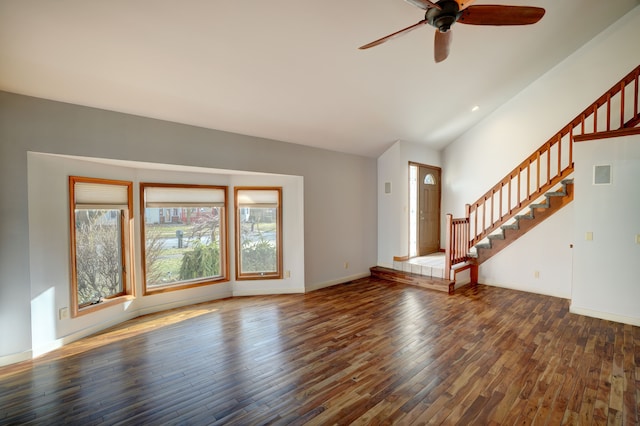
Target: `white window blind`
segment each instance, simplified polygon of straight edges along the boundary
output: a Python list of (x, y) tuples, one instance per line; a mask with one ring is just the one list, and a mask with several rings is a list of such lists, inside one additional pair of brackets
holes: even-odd
[(238, 204), (240, 206), (267, 207), (273, 207), (278, 206), (279, 198), (279, 190), (265, 190), (254, 189), (250, 190), (237, 190)]
[(221, 188), (195, 188), (161, 187), (153, 187), (149, 186), (145, 188), (145, 207), (223, 207), (225, 199), (225, 191)]
[(128, 187), (124, 185), (101, 184), (97, 183), (79, 182), (75, 182), (74, 187), (75, 205), (80, 208), (89, 209), (124, 209), (128, 208)]

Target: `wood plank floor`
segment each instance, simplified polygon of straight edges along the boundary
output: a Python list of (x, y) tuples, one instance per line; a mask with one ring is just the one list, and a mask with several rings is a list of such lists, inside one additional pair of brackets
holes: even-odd
[(571, 314), (566, 300), (479, 285), (461, 290), (453, 296), (407, 285), (369, 278), (305, 294), (227, 299), (141, 317), (72, 344), (33, 361), (0, 368), (0, 424), (240, 424), (469, 424), (492, 425), (515, 424), (605, 424), (637, 425), (640, 421), (640, 328)]

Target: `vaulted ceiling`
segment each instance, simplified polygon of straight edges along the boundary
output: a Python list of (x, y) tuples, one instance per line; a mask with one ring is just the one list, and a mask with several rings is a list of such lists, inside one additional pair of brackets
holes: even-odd
[(458, 24), (453, 27), (453, 45), (449, 59), (436, 65), (433, 59), (434, 28), (426, 26), (369, 50), (358, 50), (359, 46), (410, 25), (424, 18), (424, 12), (404, 0), (326, 0), (321, 2), (301, 0), (120, 0), (98, 1), (76, 0), (0, 0), (0, 90), (328, 149), (376, 157), (396, 140), (411, 141), (440, 149), (639, 4), (639, 0), (476, 0), (474, 4), (532, 5), (545, 8), (547, 13), (537, 25), (516, 27), (485, 27)]

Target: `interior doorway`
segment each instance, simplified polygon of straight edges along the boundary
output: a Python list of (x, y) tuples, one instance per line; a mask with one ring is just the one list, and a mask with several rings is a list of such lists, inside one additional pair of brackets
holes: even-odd
[(410, 257), (423, 256), (437, 252), (440, 248), (440, 205), (441, 183), (441, 168), (409, 162), (409, 183), (410, 205), (409, 213), (410, 231)]

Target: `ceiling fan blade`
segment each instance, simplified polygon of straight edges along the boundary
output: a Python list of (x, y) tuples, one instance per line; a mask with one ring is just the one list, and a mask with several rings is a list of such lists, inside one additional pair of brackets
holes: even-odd
[(470, 6), (475, 0), (456, 0), (459, 6), (459, 10), (461, 11), (466, 8)]
[(434, 58), (436, 63), (442, 62), (449, 56), (450, 48), (452, 40), (452, 31), (442, 32), (437, 29), (435, 33), (434, 46)]
[(376, 46), (385, 42), (391, 39), (407, 33), (429, 22), (426, 19), (420, 21), (413, 25), (398, 31), (359, 47), (362, 50), (370, 48)]
[(430, 9), (431, 8), (435, 8), (439, 10), (441, 10), (441, 6), (440, 6), (433, 2), (429, 0), (405, 0), (405, 1), (414, 5), (424, 10)]
[(459, 23), (475, 25), (491, 25), (495, 26), (510, 25), (527, 25), (536, 23), (545, 15), (545, 9), (537, 7), (521, 6), (485, 5), (477, 5), (471, 6), (462, 11), (457, 21)]

